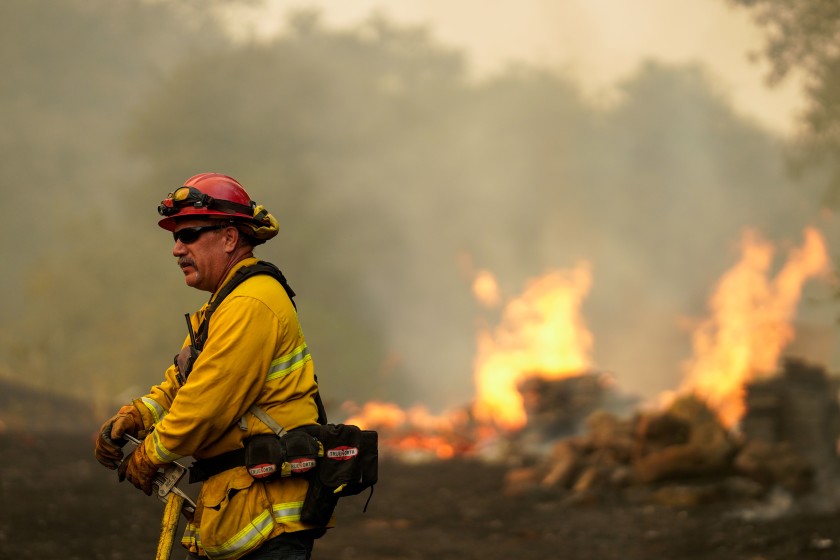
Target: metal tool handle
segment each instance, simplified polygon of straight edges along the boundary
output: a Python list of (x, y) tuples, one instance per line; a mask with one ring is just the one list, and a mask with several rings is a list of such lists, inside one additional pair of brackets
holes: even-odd
[[(158, 497), (167, 504), (167, 509), (171, 503), (170, 496), (177, 495), (180, 499), (179, 506), (179, 510), (183, 512), (186, 517), (190, 519), (196, 508), (195, 502), (184, 493), (176, 486), (179, 481), (187, 471), (186, 467), (176, 462), (172, 462), (154, 475), (153, 479), (153, 483), (157, 490)], [(123, 438), (137, 445), (142, 445), (143, 441), (129, 434), (123, 434)]]

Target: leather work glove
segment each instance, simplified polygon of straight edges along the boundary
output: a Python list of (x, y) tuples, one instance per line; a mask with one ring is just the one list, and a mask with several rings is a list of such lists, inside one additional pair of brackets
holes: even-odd
[(145, 450), (145, 446), (140, 444), (128, 458), (119, 465), (118, 474), (120, 483), (127, 479), (137, 488), (141, 490), (148, 496), (152, 495), (153, 482), (153, 478), (158, 470), (158, 465), (151, 461), (148, 457)]
[(117, 469), (124, 455), (119, 443), (125, 444), (119, 441), (125, 433), (138, 437), (145, 435), (143, 421), (139, 410), (132, 404), (121, 407), (117, 414), (104, 423), (100, 429), (95, 446), (95, 457), (102, 465), (113, 470)]
[(145, 437), (143, 420), (139, 411), (133, 404), (129, 404), (122, 407), (114, 418), (110, 433), (111, 439), (115, 441), (122, 439), (123, 434), (128, 434), (136, 438), (141, 438)]
[(113, 418), (103, 424), (99, 431), (99, 435), (96, 441), (94, 453), (98, 462), (104, 466), (112, 470), (117, 469), (123, 457), (122, 449), (114, 443), (110, 436)]

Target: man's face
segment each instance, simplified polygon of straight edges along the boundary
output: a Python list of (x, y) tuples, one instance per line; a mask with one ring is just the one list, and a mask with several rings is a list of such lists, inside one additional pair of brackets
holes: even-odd
[[(173, 250), (173, 254), (178, 260), (178, 264), (184, 273), (186, 285), (213, 293), (227, 271), (229, 257), (232, 247), (226, 234), (226, 228), (203, 231), (196, 240), (190, 243), (186, 243), (182, 240), (176, 241)], [(175, 227), (175, 232), (196, 227), (219, 226), (221, 222), (208, 220), (192, 219), (178, 221)]]

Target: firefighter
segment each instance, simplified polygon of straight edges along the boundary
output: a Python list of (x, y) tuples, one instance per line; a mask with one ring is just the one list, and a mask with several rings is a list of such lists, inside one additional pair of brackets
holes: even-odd
[[(188, 524), (181, 542), (193, 557), (236, 559), (284, 558), (309, 559), (314, 542), (326, 529), (301, 523), (300, 512), (309, 485), (305, 477), (254, 478), (240, 459), (249, 438), (274, 431), (253, 412), (254, 405), (286, 430), (318, 424), (320, 404), (313, 363), (296, 314), (291, 291), (284, 279), (262, 274), (249, 276), (226, 295), (212, 312), (212, 321), (206, 316), (211, 305), (239, 270), (261, 263), (253, 255), (254, 248), (277, 235), (278, 223), (264, 208), (255, 204), (242, 186), (232, 177), (213, 172), (193, 176), (161, 202), (159, 226), (174, 234), (173, 254), (188, 286), (214, 294), (200, 310), (188, 318), (197, 340), (194, 345), (189, 335), (160, 384), (122, 408), (102, 426), (95, 448), (95, 458), (150, 496), (153, 475), (164, 464), (190, 455), (209, 468), (190, 475), (203, 482), (193, 519)], [(144, 440), (126, 459), (116, 442), (126, 433)]]

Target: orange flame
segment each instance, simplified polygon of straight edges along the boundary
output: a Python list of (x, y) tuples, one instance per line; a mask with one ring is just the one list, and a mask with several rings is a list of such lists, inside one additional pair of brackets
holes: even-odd
[[(368, 402), (363, 405), (362, 409), (356, 412), (357, 413), (344, 421), (345, 424), (356, 425), (363, 429), (380, 429), (382, 428), (393, 429), (402, 425), (406, 422), (407, 414), (398, 405), (391, 403)], [(352, 407), (352, 403), (345, 403), (345, 408)]]
[[(589, 265), (583, 262), (570, 272), (554, 271), (530, 281), (522, 295), (510, 301), (503, 310), (501, 324), (492, 332), (480, 330), (476, 363), (477, 398), (472, 410), (464, 408), (435, 415), (420, 405), (404, 410), (394, 403), (369, 402), (360, 407), (346, 402), (344, 408), (352, 414), (344, 423), (379, 431), (381, 449), (394, 451), (403, 457), (448, 459), (456, 455), (470, 454), (498, 436), (497, 428), (515, 429), (523, 427), (527, 419), (518, 383), (532, 374), (555, 379), (578, 374), (588, 368), (592, 337), (584, 324), (579, 309), (584, 296), (588, 293), (591, 281)], [(487, 306), (499, 304), (501, 298), (496, 279), (488, 271), (480, 271), (473, 285), (474, 295)]]
[(530, 281), (523, 294), (506, 304), (500, 325), (492, 332), (485, 330), (479, 332), (477, 356), (475, 360), (475, 379), (477, 391), (475, 414), (478, 421), (499, 425), (508, 429), (518, 429), (526, 424), (526, 414), (521, 395), (517, 386), (525, 378), (536, 373), (546, 378), (555, 379), (579, 373), (589, 367), (592, 338), (580, 313), (581, 302), (590, 289), (591, 277), (589, 264), (584, 262), (577, 265), (571, 272), (555, 271)]
[(794, 315), (804, 282), (809, 278), (827, 271), (828, 264), (825, 243), (819, 232), (807, 227), (803, 247), (791, 251), (784, 266), (771, 282), (767, 277), (775, 250), (756, 231), (747, 230), (741, 239), (741, 260), (722, 277), (710, 302), (712, 316), (700, 324), (693, 334), (694, 357), (685, 364), (686, 377), (678, 393), (694, 392), (716, 410), (726, 425), (733, 426), (744, 413), (743, 389), (745, 382), (774, 372), (783, 347), (793, 339), (794, 332), (790, 322)]
[[(467, 453), (474, 443), (467, 433), (469, 420), (468, 414), (464, 411), (456, 411), (435, 415), (422, 406), (411, 407), (407, 411), (392, 403), (367, 402), (343, 423), (359, 426), (363, 429), (372, 429), (380, 432), (380, 444), (383, 449), (393, 450), (402, 455), (410, 453), (422, 458), (433, 456), (439, 459), (450, 459), (458, 453)], [(345, 403), (345, 408), (357, 408), (351, 403)]]

